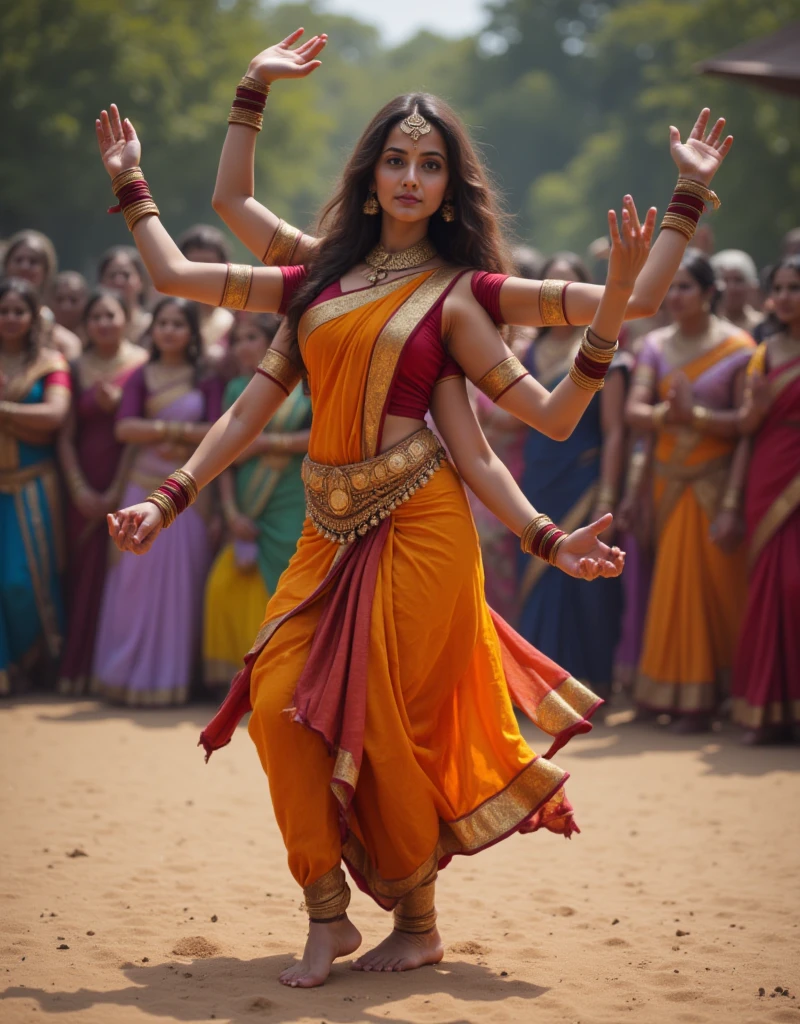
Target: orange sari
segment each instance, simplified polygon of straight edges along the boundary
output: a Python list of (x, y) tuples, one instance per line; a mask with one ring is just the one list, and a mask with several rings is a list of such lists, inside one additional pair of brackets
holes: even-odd
[[(591, 729), (588, 719), (602, 701), (515, 634), (486, 604), (479, 545), (466, 494), (455, 469), (448, 463), (377, 527), (352, 544), (339, 546), (321, 537), (307, 519), (296, 551), (267, 607), (264, 625), (220, 712), (200, 738), (209, 753), (229, 740), (238, 717), (252, 706), (249, 729), (268, 777), (275, 814), (287, 848), (290, 868), (299, 885), (308, 887), (345, 861), (359, 886), (388, 910), (458, 854), (473, 854), (514, 832), (546, 828), (567, 836), (578, 830), (562, 787), (568, 774), (531, 751), (519, 732), (511, 697), (553, 740), (548, 756), (575, 733)], [(457, 274), (441, 268), (313, 304), (301, 318), (299, 335), (314, 407), (308, 458), (334, 467), (360, 462), (378, 455), (389, 392), (403, 347)]]
[[(718, 702), (718, 684), (731, 668), (738, 627), (746, 597), (746, 567), (743, 549), (728, 554), (715, 544), (709, 533), (726, 487), (736, 441), (704, 434), (690, 427), (661, 429), (655, 445), (653, 491), (656, 525), (656, 555), (642, 651), (634, 697), (642, 707), (679, 714), (708, 714)], [(728, 402), (734, 377), (747, 362), (754, 346), (749, 336), (736, 333), (679, 369), (691, 381), (696, 398), (704, 405), (710, 404), (706, 396), (724, 394)], [(663, 375), (658, 383), (659, 402), (666, 399), (675, 370)]]

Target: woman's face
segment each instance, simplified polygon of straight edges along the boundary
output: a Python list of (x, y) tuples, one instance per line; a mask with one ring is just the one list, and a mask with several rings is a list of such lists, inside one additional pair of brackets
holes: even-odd
[(685, 269), (679, 269), (669, 289), (666, 300), (667, 311), (671, 319), (676, 322), (693, 318), (710, 311), (710, 300), (693, 275)]
[(555, 260), (549, 267), (547, 271), (547, 278), (572, 282), (578, 282), (582, 280), (571, 265), (567, 261)]
[(747, 305), (751, 298), (751, 287), (744, 275), (738, 270), (730, 269), (721, 271), (721, 277), (725, 285), (724, 298), (725, 306), (728, 313), (741, 311)]
[(121, 254), (110, 260), (104, 269), (99, 283), (103, 287), (121, 292), (132, 306), (138, 303), (143, 290), (143, 281), (135, 264), (127, 255)]
[(57, 322), (70, 330), (75, 331), (80, 325), (81, 320), (87, 297), (85, 288), (79, 282), (67, 279), (58, 283), (53, 295), (52, 308)]
[(773, 282), (770, 296), (774, 312), (783, 323), (790, 325), (797, 325), (800, 321), (800, 273), (789, 267), (782, 267), (776, 272)]
[(258, 325), (245, 322), (236, 327), (233, 335), (232, 350), (240, 374), (244, 375), (254, 373), (267, 351), (268, 347), (268, 341), (263, 329)]
[(437, 211), (446, 197), (449, 180), (446, 145), (441, 132), (432, 125), (429, 133), (421, 137), (416, 146), (397, 124), (389, 134), (374, 172), (373, 188), (383, 211), (397, 220), (412, 223), (429, 218)]
[(153, 322), (151, 333), (154, 346), (163, 355), (177, 356), (185, 352), (191, 341), (191, 330), (188, 322), (182, 311), (176, 306), (168, 304), (160, 310)]
[(125, 312), (120, 303), (110, 296), (105, 296), (94, 302), (86, 319), (86, 332), (88, 341), (94, 345), (101, 354), (115, 351), (118, 347), (123, 338), (127, 322)]
[(10, 348), (17, 349), (21, 348), (24, 344), (25, 339), (32, 326), (33, 320), (33, 315), (27, 303), (15, 292), (9, 290), (0, 299), (0, 341)]
[(6, 258), (5, 271), (7, 277), (16, 277), (26, 280), (39, 291), (44, 285), (47, 274), (47, 264), (44, 255), (37, 249), (25, 243), (17, 244)]

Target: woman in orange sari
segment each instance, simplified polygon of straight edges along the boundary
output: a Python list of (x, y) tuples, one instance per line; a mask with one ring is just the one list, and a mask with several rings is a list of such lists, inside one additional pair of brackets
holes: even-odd
[[(310, 921), (305, 956), (280, 977), (287, 986), (321, 985), (335, 958), (353, 953), (362, 939), (346, 913), (350, 898), (341, 863), (382, 908), (394, 910), (394, 931), (355, 967), (402, 971), (443, 957), (433, 898), (436, 875), (455, 854), (473, 854), (512, 833), (547, 829), (568, 836), (577, 829), (563, 787), (566, 775), (547, 758), (575, 733), (585, 731), (600, 700), (516, 635), (485, 603), (479, 546), (464, 487), (423, 417), (429, 406), (463, 480), (535, 552), (575, 577), (619, 575), (625, 555), (598, 540), (611, 515), (566, 536), (533, 509), (483, 439), (469, 404), (463, 373), (512, 413), (551, 436), (568, 436), (602, 382), (625, 311), (657, 306), (687, 241), (679, 231), (664, 231), (655, 246), (643, 298), (633, 287), (647, 256), (656, 211), (640, 226), (632, 201), (626, 200), (621, 229), (609, 214), (613, 243), (607, 288), (585, 285), (565, 302), (563, 285), (507, 277), (493, 194), (461, 123), (440, 100), (422, 94), (394, 99), (367, 126), (323, 220), (320, 239), (303, 236), (249, 199), (238, 212), (225, 211), (268, 262), (303, 264), (259, 268), (188, 263), (162, 225), (137, 165), (141, 150), (132, 126), (113, 107), (96, 122), (101, 152), (136, 242), (159, 291), (252, 310), (287, 312), (287, 322), (251, 383), (186, 464), (144, 502), (109, 517), (109, 529), (118, 546), (143, 554), (193, 497), (255, 438), (305, 370), (315, 410), (304, 477), (309, 513), (296, 551), (268, 605), (263, 626), (219, 713), (201, 736), (207, 753), (227, 743), (241, 715), (252, 709), (249, 730), (266, 771), (292, 874), (303, 888)], [(292, 50), (300, 32), (258, 56), (238, 89), (220, 175), (248, 173), (268, 82), (314, 70), (325, 36)], [(592, 325), (574, 373), (547, 394), (511, 356), (482, 304), (499, 320), (530, 327), (570, 319)], [(719, 122), (705, 139), (706, 111), (688, 145), (674, 144), (684, 168), (709, 181), (730, 146)], [(545, 757), (535, 757), (518, 730), (512, 700), (555, 739)]]
[(745, 728), (744, 742), (757, 743), (787, 739), (800, 728), (800, 255), (785, 258), (771, 273), (770, 296), (781, 329), (758, 347), (749, 365), (750, 388), (746, 406), (746, 429), (756, 431), (752, 440), (741, 443), (748, 448), (749, 463), (744, 500), (750, 575), (747, 606), (739, 640), (732, 687), (734, 720)]
[(654, 432), (653, 478), (655, 561), (642, 651), (634, 693), (642, 718), (657, 711), (672, 714), (675, 732), (706, 731), (720, 697), (720, 687), (730, 672), (739, 622), (744, 605), (746, 582), (741, 536), (733, 509), (742, 460), (733, 458), (740, 431), (740, 411), (746, 367), (754, 347), (751, 337), (711, 313), (715, 290), (715, 274), (706, 256), (694, 250), (688, 253), (666, 297), (674, 323), (647, 336), (640, 352), (628, 405), (628, 423), (637, 430)]

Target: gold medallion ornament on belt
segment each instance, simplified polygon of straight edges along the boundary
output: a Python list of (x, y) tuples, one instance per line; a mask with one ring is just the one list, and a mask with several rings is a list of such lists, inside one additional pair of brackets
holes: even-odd
[(307, 513), (318, 533), (330, 541), (342, 544), (351, 543), (375, 527), (428, 482), (446, 459), (446, 453), (438, 439), (429, 429), (423, 428), (380, 455), (362, 462), (341, 466), (333, 466), (314, 462), (306, 456), (301, 469), (306, 494)]

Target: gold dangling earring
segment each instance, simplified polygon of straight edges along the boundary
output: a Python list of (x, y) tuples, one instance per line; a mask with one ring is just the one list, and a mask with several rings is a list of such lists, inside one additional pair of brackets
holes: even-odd
[(440, 208), (441, 215), (443, 220), (448, 223), (454, 222), (456, 216), (453, 202), (451, 198), (445, 199)]
[(381, 207), (377, 199), (376, 193), (372, 190), (370, 190), (367, 198), (362, 208), (364, 214), (371, 216), (376, 215), (380, 212)]

